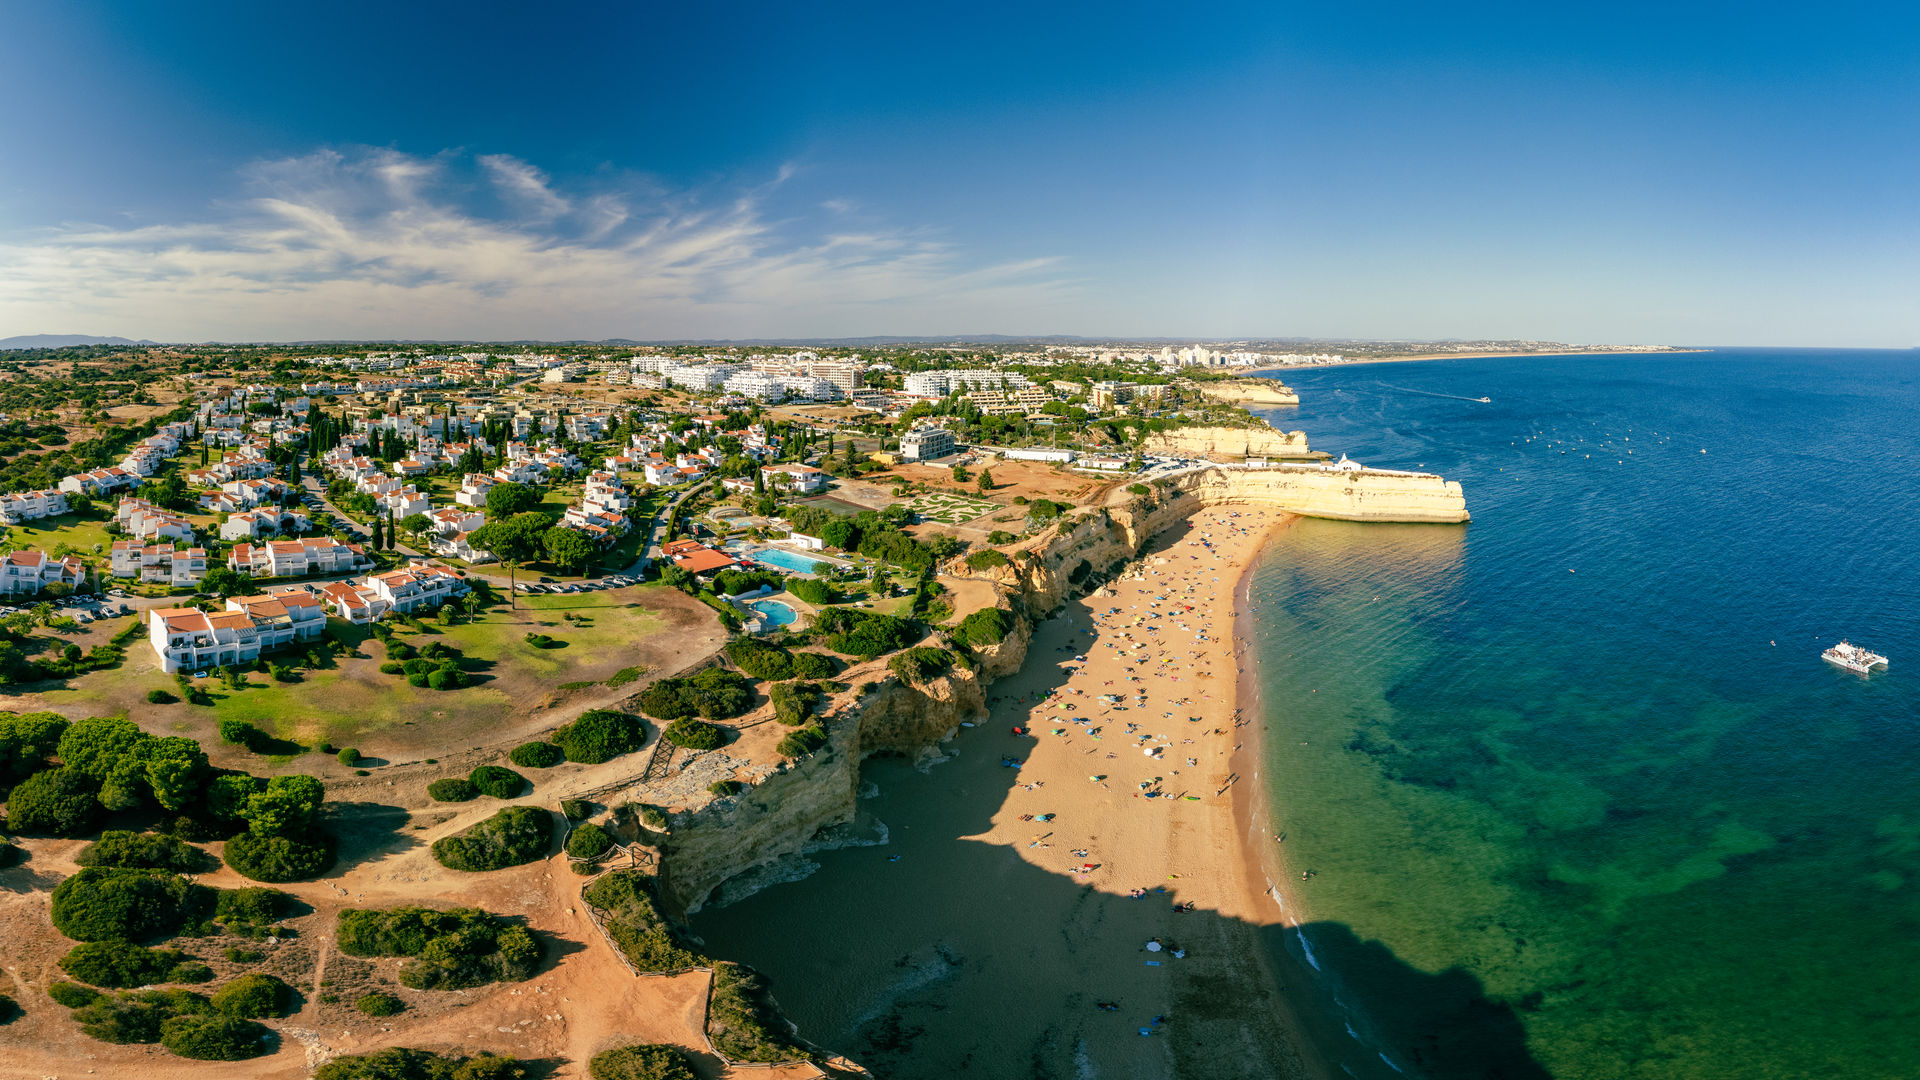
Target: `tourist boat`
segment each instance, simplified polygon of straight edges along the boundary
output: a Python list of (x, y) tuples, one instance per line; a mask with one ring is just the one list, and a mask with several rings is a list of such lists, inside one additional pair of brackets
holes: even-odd
[(1887, 668), (1888, 658), (1843, 640), (1839, 644), (1824, 651), (1821, 656), (1829, 662), (1862, 675), (1868, 674), (1874, 667)]

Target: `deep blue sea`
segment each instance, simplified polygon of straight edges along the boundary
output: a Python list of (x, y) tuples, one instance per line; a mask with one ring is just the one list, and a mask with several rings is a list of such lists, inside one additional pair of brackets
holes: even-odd
[[(1463, 482), (1474, 522), (1457, 528), (1302, 521), (1266, 554), (1254, 582), (1268, 739), (1265, 775), (1288, 865), (1316, 873), (1290, 885), (1306, 930), (1286, 946), (1355, 1034), (1333, 1050), (1359, 1076), (1380, 1075), (1384, 1058), (1413, 1076), (1608, 1078), (1920, 1078), (1920, 352), (1721, 350), (1688, 355), (1465, 359), (1286, 372), (1303, 404), (1263, 413), (1279, 427), (1306, 429), (1314, 447), (1379, 466), (1431, 470)], [(1863, 678), (1822, 662), (1819, 652), (1844, 636), (1892, 657), (1891, 670)]]

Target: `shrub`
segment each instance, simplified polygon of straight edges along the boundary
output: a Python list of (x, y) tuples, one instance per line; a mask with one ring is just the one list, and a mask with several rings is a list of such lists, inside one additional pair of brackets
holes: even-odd
[(479, 790), (469, 779), (456, 777), (439, 779), (429, 784), (427, 792), (432, 799), (441, 802), (463, 802), (472, 800), (478, 796)]
[(895, 656), (889, 661), (888, 668), (905, 681), (911, 683), (920, 683), (945, 673), (953, 667), (955, 662), (954, 654), (946, 650), (928, 647), (914, 647)]
[(988, 542), (997, 545), (1010, 543), (1017, 539), (1016, 535), (1011, 532), (1004, 530), (995, 530), (989, 533)]
[(729, 779), (716, 780), (708, 786), (708, 791), (718, 797), (729, 797), (745, 790), (747, 785), (741, 781)]
[(342, 952), (359, 957), (409, 957), (400, 970), (401, 983), (415, 989), (465, 990), (498, 981), (520, 981), (536, 973), (543, 952), (540, 943), (529, 930), (472, 907), (444, 911), (415, 907), (389, 909), (347, 909), (340, 914), (337, 942)]
[(796, 577), (788, 580), (785, 585), (788, 592), (805, 602), (818, 606), (823, 606), (837, 602), (840, 598), (834, 588), (826, 581), (816, 578), (802, 578)]
[(231, 934), (261, 939), (271, 933), (273, 924), (287, 915), (292, 905), (293, 897), (283, 891), (257, 886), (234, 889), (220, 889), (215, 902), (213, 920)]
[(143, 947), (122, 941), (107, 940), (80, 943), (58, 961), (60, 968), (75, 979), (98, 987), (135, 988), (163, 982), (199, 982), (211, 977), (211, 972), (203, 965), (189, 962), (192, 958), (176, 950)]
[(234, 947), (229, 947), (224, 951), (224, 956), (227, 961), (235, 963), (255, 963), (265, 958), (265, 954), (259, 951)]
[(424, 1050), (394, 1047), (377, 1051), (371, 1054), (342, 1056), (329, 1061), (314, 1072), (312, 1080), (514, 1080), (525, 1075), (525, 1070), (515, 1058), (486, 1054), (470, 1058), (447, 1057)]
[(536, 768), (551, 768), (567, 759), (560, 747), (550, 742), (535, 741), (522, 744), (514, 749), (509, 756), (512, 763), (523, 767)]
[(569, 855), (579, 859), (596, 860), (606, 853), (615, 843), (613, 836), (600, 826), (588, 823), (580, 826), (573, 831), (566, 844), (566, 850)]
[(251, 1020), (229, 1016), (179, 1015), (168, 1019), (162, 1023), (160, 1043), (176, 1055), (194, 1060), (229, 1061), (249, 1059), (270, 1052), (273, 1034), (265, 1027)]
[(223, 741), (245, 747), (253, 751), (267, 744), (270, 738), (266, 733), (254, 725), (243, 720), (230, 718), (219, 721), (219, 733)]
[(617, 688), (635, 681), (645, 673), (644, 667), (638, 666), (630, 666), (621, 669), (605, 680), (604, 684), (611, 688)]
[(583, 898), (601, 912), (609, 934), (638, 972), (666, 972), (707, 965), (706, 958), (681, 946), (667, 923), (660, 915), (654, 898), (652, 877), (640, 871), (628, 870), (609, 873), (597, 879), (584, 890)]
[(769, 690), (776, 720), (788, 726), (798, 726), (806, 722), (814, 713), (826, 696), (819, 686), (810, 682), (777, 683)]
[(586, 819), (592, 812), (592, 804), (585, 800), (569, 799), (562, 801), (561, 806), (563, 815), (570, 819), (577, 820)]
[(134, 941), (173, 935), (182, 925), (202, 921), (212, 905), (214, 890), (187, 882), (184, 878), (163, 871), (114, 869), (89, 867), (62, 881), (52, 892), (51, 921), (62, 934), (77, 941)]
[(337, 759), (340, 764), (349, 768), (357, 766), (361, 760), (361, 756), (357, 748), (350, 747), (339, 750)]
[(214, 1009), (229, 1016), (247, 1019), (275, 1018), (289, 1015), (293, 996), (292, 988), (277, 976), (261, 973), (250, 973), (239, 976), (215, 991), (211, 997), (211, 1004)]
[(354, 1002), (354, 1007), (365, 1015), (377, 1017), (393, 1016), (403, 1011), (405, 1007), (404, 1003), (400, 998), (388, 993), (375, 991), (362, 996)]
[(427, 676), (427, 684), (429, 688), (440, 691), (462, 688), (468, 684), (467, 676), (457, 666), (447, 665), (430, 672)]
[(697, 1075), (692, 1069), (684, 1052), (677, 1047), (663, 1044), (645, 1044), (617, 1048), (595, 1055), (589, 1062), (590, 1080), (696, 1080)]
[(646, 724), (639, 716), (611, 710), (590, 710), (573, 722), (557, 730), (552, 738), (568, 760), (585, 764), (600, 764), (618, 756), (638, 749), (645, 743)]
[(740, 638), (728, 642), (724, 649), (729, 659), (748, 675), (758, 679), (778, 680), (792, 677), (792, 655), (786, 650), (776, 645), (750, 638)]
[(793, 653), (793, 675), (798, 678), (807, 679), (822, 679), (831, 677), (836, 672), (836, 666), (832, 658), (822, 653), (810, 652)]
[(309, 840), (283, 836), (261, 836), (248, 832), (239, 834), (227, 843), (224, 854), (226, 864), (244, 877), (261, 882), (278, 883), (306, 880), (316, 877), (332, 865), (334, 858), (332, 840), (319, 833)]
[(1128, 486), (1126, 490), (1131, 494), (1138, 496), (1145, 496), (1150, 494), (1151, 490), (1147, 485), (1140, 483), (1133, 483)]
[[(751, 705), (754, 696), (751, 684), (738, 673), (716, 668), (708, 668), (686, 678), (664, 679), (655, 682), (639, 695), (639, 707), (650, 716), (669, 721), (697, 715), (709, 720), (730, 718), (744, 713)], [(575, 758), (569, 749), (569, 758)]]
[(1013, 626), (1012, 617), (1002, 609), (995, 607), (975, 611), (964, 618), (952, 634), (953, 641), (965, 647), (979, 647), (996, 644), (1005, 638)]
[(801, 1059), (807, 1054), (782, 1032), (786, 1024), (774, 1013), (768, 998), (765, 978), (740, 964), (722, 962), (715, 966), (706, 1031), (715, 1049), (728, 1059), (745, 1062), (768, 1063)]
[(69, 982), (58, 982), (50, 985), (47, 990), (48, 996), (58, 1004), (70, 1008), (79, 1008), (89, 1004), (101, 996), (100, 992), (92, 988)]
[(545, 856), (551, 844), (552, 823), (549, 811), (532, 807), (508, 807), (457, 835), (442, 838), (433, 844), (432, 851), (437, 860), (451, 869), (476, 872), (500, 869), (533, 861)]
[(177, 702), (179, 698), (164, 689), (154, 689), (147, 692), (146, 699), (150, 704), (163, 705)]
[(429, 688), (429, 675), (422, 673), (420, 674), (412, 674), (407, 677), (407, 680), (410, 685), (420, 688)]
[(74, 1010), (73, 1017), (79, 1024), (83, 1033), (98, 1040), (118, 1044), (160, 1042), (164, 1022), (177, 1016), (204, 1014), (210, 1006), (204, 996), (183, 990), (163, 991), (149, 990), (113, 995), (102, 994)]
[(389, 661), (379, 664), (379, 671), (384, 674), (393, 675), (399, 675), (406, 674), (404, 664), (394, 661)]
[(528, 786), (524, 777), (510, 769), (493, 765), (481, 765), (472, 771), (468, 778), (469, 783), (481, 793), (495, 798), (506, 799), (516, 797)]
[(172, 836), (153, 833), (140, 833), (123, 830), (109, 830), (101, 834), (98, 840), (80, 852), (76, 859), (81, 866), (136, 869), (156, 869), (190, 873), (201, 872), (212, 868), (217, 862), (206, 852)]
[(836, 652), (868, 659), (912, 644), (919, 636), (918, 629), (911, 621), (890, 616), (841, 608), (830, 608), (821, 612), (814, 622), (815, 633), (822, 635), (827, 646)]
[(0, 994), (0, 1025), (10, 1024), (24, 1013), (10, 995)]
[(965, 563), (968, 568), (975, 571), (981, 571), (1009, 565), (1011, 560), (1003, 553), (997, 550), (987, 549), (969, 554), (966, 558)]
[(15, 832), (73, 836), (89, 830), (100, 811), (98, 799), (99, 783), (91, 777), (73, 768), (61, 767), (35, 773), (13, 788), (7, 801), (7, 824)]
[(663, 738), (680, 747), (703, 751), (717, 749), (727, 741), (725, 730), (717, 725), (698, 720), (684, 718), (671, 723), (663, 733)]
[(785, 735), (776, 746), (776, 752), (785, 758), (797, 758), (805, 756), (826, 742), (826, 732), (817, 724), (810, 724)]
[(540, 649), (549, 649), (562, 647), (566, 643), (545, 634), (531, 632), (524, 635), (524, 641), (528, 644)]

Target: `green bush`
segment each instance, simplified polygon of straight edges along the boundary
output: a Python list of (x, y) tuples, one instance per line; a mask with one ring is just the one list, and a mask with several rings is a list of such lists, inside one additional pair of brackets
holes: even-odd
[(47, 990), (48, 996), (58, 1004), (71, 1008), (79, 1008), (89, 1004), (101, 996), (100, 992), (90, 987), (68, 982), (57, 982), (50, 985)]
[(115, 868), (168, 870), (186, 873), (204, 872), (217, 865), (217, 861), (204, 851), (172, 836), (119, 830), (109, 830), (101, 834), (98, 840), (80, 852), (75, 861), (83, 866)]
[(177, 702), (179, 698), (165, 690), (156, 688), (148, 691), (146, 698), (150, 704), (163, 705)]
[(509, 756), (513, 764), (530, 768), (551, 768), (566, 760), (565, 754), (560, 747), (550, 742), (535, 741), (522, 744), (514, 749)]
[(691, 1067), (684, 1051), (677, 1047), (664, 1044), (644, 1044), (617, 1048), (597, 1054), (589, 1062), (590, 1080), (697, 1080), (697, 1075)]
[(928, 647), (915, 647), (906, 650), (891, 658), (888, 664), (889, 669), (908, 683), (921, 683), (951, 670), (955, 663), (955, 655), (947, 650)]
[(377, 1017), (384, 1017), (396, 1015), (404, 1010), (405, 1004), (400, 998), (388, 993), (375, 991), (362, 996), (354, 1002), (354, 1007), (365, 1015)]
[(823, 606), (837, 602), (840, 598), (832, 586), (826, 581), (816, 578), (793, 577), (786, 581), (786, 590), (802, 601), (818, 606)]
[(918, 628), (911, 620), (844, 608), (829, 608), (820, 612), (812, 628), (833, 651), (867, 660), (912, 644), (920, 635)]
[(351, 768), (357, 766), (361, 760), (360, 752), (355, 748), (349, 747), (340, 750), (336, 758), (341, 765)]
[(640, 748), (646, 740), (646, 728), (644, 720), (632, 714), (608, 710), (590, 710), (573, 722), (557, 730), (552, 738), (568, 760), (584, 764), (599, 764)]
[(989, 533), (988, 542), (997, 545), (1010, 543), (1018, 539), (1014, 533), (1004, 530), (995, 530)]
[(419, 688), (429, 688), (429, 677), (426, 673), (407, 675), (407, 680), (410, 685)]
[(654, 897), (652, 877), (640, 871), (627, 870), (608, 873), (598, 878), (583, 891), (584, 899), (600, 911), (609, 934), (636, 970), (642, 972), (667, 972), (708, 965), (706, 958), (680, 945), (667, 922), (659, 913)]
[(451, 777), (437, 780), (429, 784), (427, 792), (431, 799), (441, 802), (463, 802), (472, 800), (478, 796), (480, 790), (467, 778)]
[(963, 618), (952, 635), (953, 640), (964, 647), (974, 648), (997, 644), (1013, 629), (1012, 616), (1001, 608), (983, 608)]
[(766, 980), (756, 972), (739, 964), (722, 962), (715, 965), (707, 1025), (707, 1034), (716, 1050), (731, 1061), (766, 1063), (804, 1059), (807, 1053), (783, 1033), (787, 1026), (774, 1011), (768, 998)]
[(262, 730), (247, 721), (231, 718), (219, 721), (218, 730), (223, 741), (245, 747), (250, 750), (254, 750), (267, 744), (272, 739)]
[[(708, 668), (686, 678), (661, 679), (639, 694), (639, 706), (648, 715), (667, 721), (696, 716), (710, 720), (725, 719), (740, 715), (751, 707), (754, 695), (750, 682), (738, 673), (718, 668)], [(569, 758), (578, 759), (569, 751)]]
[(970, 570), (979, 571), (1010, 565), (1011, 560), (1003, 553), (997, 550), (987, 549), (970, 553), (966, 558), (965, 564)]
[(427, 674), (427, 687), (440, 691), (462, 688), (468, 684), (467, 676), (457, 666), (445, 665)]
[(392, 1047), (369, 1054), (341, 1056), (329, 1061), (314, 1072), (312, 1080), (514, 1080), (525, 1075), (525, 1070), (514, 1058), (485, 1054), (471, 1058), (447, 1057), (424, 1050)]
[(119, 1044), (150, 1043), (161, 1041), (164, 1022), (176, 1017), (205, 1014), (210, 1007), (205, 996), (183, 990), (146, 990), (129, 993), (102, 994), (74, 1010), (73, 1019), (79, 1023), (82, 1033), (101, 1041)]
[(12, 789), (7, 801), (7, 824), (14, 832), (72, 836), (83, 834), (91, 828), (101, 809), (98, 799), (99, 783), (92, 777), (72, 768), (62, 767), (34, 773)]
[(22, 714), (0, 711), (0, 776), (23, 777), (46, 766), (48, 756), (54, 753), (70, 725), (65, 718), (55, 713), (45, 711)]
[(313, 879), (326, 871), (334, 862), (334, 849), (330, 838), (318, 833), (306, 840), (283, 836), (260, 836), (247, 831), (228, 841), (224, 854), (226, 864), (244, 877), (260, 882), (281, 883)]
[(663, 731), (663, 738), (680, 747), (703, 751), (717, 749), (727, 742), (725, 729), (717, 725), (698, 720), (684, 718), (675, 721)]
[(458, 908), (444, 911), (415, 907), (388, 909), (347, 909), (340, 914), (337, 942), (341, 951), (353, 956), (410, 958), (399, 970), (402, 984), (417, 990), (466, 990), (498, 981), (521, 981), (536, 973), (543, 949), (531, 931), (475, 908)]
[(192, 958), (177, 950), (148, 948), (122, 941), (105, 940), (80, 943), (58, 961), (60, 968), (75, 979), (97, 986), (121, 988), (135, 988), (164, 982), (199, 982), (211, 977), (211, 972), (203, 965), (189, 962)]
[(292, 988), (277, 976), (261, 973), (248, 973), (235, 978), (213, 993), (210, 1000), (214, 1009), (229, 1016), (247, 1019), (275, 1018), (289, 1015), (293, 998)]
[(56, 930), (77, 941), (135, 941), (174, 935), (182, 926), (203, 922), (214, 901), (214, 890), (163, 871), (114, 869), (89, 867), (64, 880), (52, 891), (51, 916)]
[(797, 758), (805, 756), (826, 743), (826, 732), (817, 724), (810, 724), (785, 735), (776, 746), (776, 752), (785, 758)]
[(793, 655), (793, 673), (795, 677), (805, 679), (822, 679), (831, 677), (836, 671), (836, 665), (832, 658), (825, 654), (813, 652), (798, 652)]
[(160, 1043), (178, 1056), (196, 1060), (231, 1061), (250, 1059), (270, 1052), (274, 1040), (270, 1030), (253, 1021), (230, 1016), (182, 1015), (164, 1020), (161, 1029)]
[(566, 643), (545, 634), (531, 632), (524, 635), (524, 641), (528, 644), (540, 649), (549, 649), (562, 647)]
[(585, 800), (570, 799), (561, 801), (562, 814), (569, 819), (580, 820), (590, 816), (592, 812), (592, 804)]
[(469, 773), (468, 782), (481, 793), (496, 798), (505, 799), (517, 797), (527, 788), (527, 782), (523, 776), (507, 768), (491, 765), (481, 765)]
[(391, 675), (399, 675), (406, 674), (403, 663), (395, 661), (387, 661), (381, 663), (378, 669), (381, 673)]
[(776, 683), (769, 691), (776, 720), (788, 726), (798, 726), (805, 723), (816, 711), (825, 698), (825, 693), (817, 684), (809, 682)]
[(256, 963), (265, 958), (265, 954), (260, 951), (235, 947), (229, 947), (224, 952), (225, 959), (234, 963)]
[(543, 858), (551, 845), (552, 821), (549, 811), (532, 807), (508, 807), (457, 835), (442, 838), (433, 844), (432, 851), (437, 860), (451, 869), (476, 872), (501, 869)]
[(645, 673), (645, 668), (641, 666), (631, 666), (620, 669), (604, 681), (605, 685), (611, 688), (617, 688), (637, 680)]
[(767, 642), (751, 638), (738, 638), (726, 643), (724, 650), (729, 659), (746, 674), (758, 679), (777, 680), (792, 678), (792, 656), (787, 650)]
[(566, 847), (567, 854), (578, 859), (596, 860), (606, 853), (615, 843), (613, 836), (598, 825), (588, 823), (581, 825), (574, 829), (567, 842)]
[(708, 791), (719, 797), (729, 797), (746, 790), (747, 785), (741, 781), (729, 779), (715, 781), (708, 785)]

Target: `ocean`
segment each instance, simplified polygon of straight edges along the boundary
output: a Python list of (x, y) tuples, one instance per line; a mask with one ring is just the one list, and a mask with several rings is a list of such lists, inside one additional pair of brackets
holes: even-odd
[[(1329, 1049), (1356, 1075), (1601, 1078), (1920, 1077), (1920, 541), (1920, 353), (1726, 350), (1684, 355), (1471, 359), (1341, 367), (1284, 374), (1303, 404), (1262, 413), (1278, 426), (1307, 430), (1313, 446), (1376, 466), (1430, 470), (1463, 482), (1474, 522), (1458, 528), (1301, 521), (1255, 570), (1260, 685), (1268, 713), (1264, 777), (1302, 931), (1285, 940), (1352, 1037)], [(1844, 636), (1891, 657), (1890, 670), (1862, 678), (1821, 661), (1820, 651)]]

